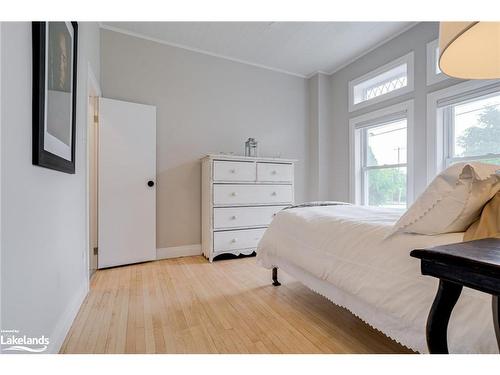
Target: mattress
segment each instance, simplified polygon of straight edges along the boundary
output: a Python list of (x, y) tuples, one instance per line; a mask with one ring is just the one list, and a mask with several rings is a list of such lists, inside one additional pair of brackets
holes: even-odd
[[(420, 261), (409, 256), (410, 250), (463, 241), (463, 233), (455, 233), (433, 236), (402, 234), (388, 236), (391, 228), (404, 211), (396, 209), (373, 208), (358, 206), (337, 205), (333, 206), (296, 208), (282, 211), (275, 217), (258, 245), (257, 262), (267, 268), (278, 267), (290, 273), (309, 287), (347, 309), (370, 325), (409, 348), (422, 353), (428, 353), (425, 337), (426, 320), (438, 286), (438, 279), (420, 274)], [(498, 353), (491, 310), (491, 296), (465, 287), (451, 317), (448, 329), (448, 346), (451, 353)]]

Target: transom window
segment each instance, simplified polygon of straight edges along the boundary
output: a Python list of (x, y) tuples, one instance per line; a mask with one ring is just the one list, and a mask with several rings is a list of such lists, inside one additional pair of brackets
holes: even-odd
[(444, 147), (445, 155), (445, 166), (461, 161), (478, 160), (496, 164), (500, 164), (500, 92), (489, 93), (489, 94), (461, 100), (441, 107), (442, 114), (443, 118), (445, 143)]
[[(391, 70), (385, 74), (378, 76), (359, 85), (355, 86), (355, 97), (354, 101), (356, 105), (358, 102), (369, 100), (407, 86), (407, 64), (405, 63)], [(357, 91), (359, 95), (356, 95)]]
[(413, 101), (408, 101), (360, 116), (350, 120), (351, 138), (351, 199), (355, 204), (392, 208), (405, 208), (411, 200), (413, 193), (411, 159), (412, 151), (411, 147), (413, 115)]
[(442, 74), (442, 71), (440, 70), (439, 63), (439, 48), (437, 45), (434, 49), (433, 54), (434, 52), (434, 73), (437, 75)]
[(426, 66), (427, 72), (427, 85), (431, 85), (441, 81), (450, 78), (443, 73), (442, 73), (439, 67), (439, 50), (438, 39), (432, 41), (427, 44), (427, 68)]
[(389, 63), (350, 82), (349, 83), (349, 110), (352, 111), (380, 101), (386, 100), (392, 97), (403, 94), (413, 89), (413, 52), (412, 52)]

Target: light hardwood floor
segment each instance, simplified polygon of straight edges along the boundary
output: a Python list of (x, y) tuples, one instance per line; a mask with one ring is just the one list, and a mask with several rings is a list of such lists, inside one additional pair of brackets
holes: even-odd
[(255, 258), (250, 258), (218, 261), (210, 264), (202, 256), (152, 262), (97, 271), (91, 282), (91, 290), (80, 310), (61, 349), (61, 353), (409, 353), (408, 349), (401, 346), (367, 325), (350, 313), (311, 291), (282, 272), (279, 276), (283, 286), (275, 287), (271, 286), (271, 272), (256, 265)]

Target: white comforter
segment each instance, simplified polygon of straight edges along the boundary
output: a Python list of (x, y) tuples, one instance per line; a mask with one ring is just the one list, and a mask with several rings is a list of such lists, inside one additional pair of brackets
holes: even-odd
[[(277, 215), (264, 235), (258, 247), (258, 262), (263, 266), (269, 268), (277, 266), (285, 270), (300, 270), (304, 276), (301, 281), (309, 280), (306, 285), (350, 310), (366, 322), (407, 347), (420, 352), (427, 352), (425, 337), (425, 328), (427, 316), (439, 283), (435, 278), (420, 275), (420, 260), (408, 256), (412, 249), (462, 241), (463, 233), (457, 233), (435, 236), (400, 234), (385, 239), (391, 227), (401, 214), (401, 210), (342, 205), (336, 206), (298, 208), (282, 211)], [(451, 353), (498, 353), (492, 319), (491, 296), (465, 288), (452, 314), (448, 330), (448, 346)]]

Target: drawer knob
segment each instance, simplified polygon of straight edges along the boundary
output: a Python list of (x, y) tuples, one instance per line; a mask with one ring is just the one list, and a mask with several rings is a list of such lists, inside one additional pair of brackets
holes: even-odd
[(231, 220), (236, 220), (237, 218), (236, 214), (235, 216), (234, 214), (231, 218)]
[(232, 192), (231, 195), (232, 196), (237, 196), (237, 193), (236, 192)]
[(230, 173), (235, 174), (236, 173), (236, 169), (232, 169), (231, 168)]
[(233, 238), (231, 241), (231, 243), (236, 243), (237, 242), (237, 238)]
[(274, 169), (271, 173), (274, 175), (278, 174), (277, 173), (276, 169), (275, 171)]
[(270, 195), (275, 196), (278, 194), (276, 192), (271, 192), (273, 193)]

